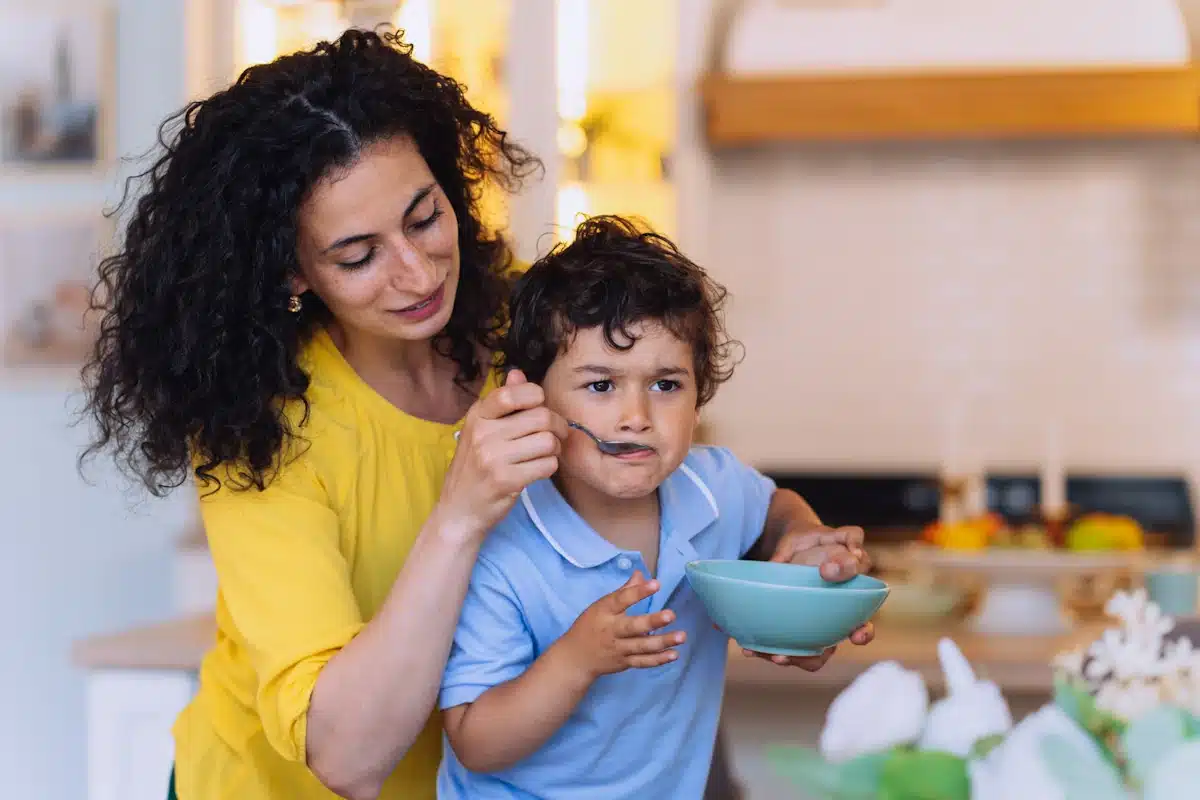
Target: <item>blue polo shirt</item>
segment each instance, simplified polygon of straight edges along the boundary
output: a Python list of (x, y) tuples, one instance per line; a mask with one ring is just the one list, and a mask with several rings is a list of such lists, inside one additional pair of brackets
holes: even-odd
[[(697, 447), (660, 487), (661, 527), (657, 577), (661, 590), (629, 610), (637, 616), (670, 607), (677, 618), (666, 630), (685, 630), (688, 637), (676, 661), (651, 669), (633, 669), (598, 679), (565, 725), (538, 752), (507, 770), (493, 774), (471, 773), (460, 764), (447, 742), (438, 780), (438, 798), (550, 798), (554, 800), (606, 800), (631, 797), (701, 799), (707, 780), (723, 692), (728, 637), (716, 630), (686, 579), (685, 564), (698, 559), (742, 557), (761, 535), (774, 484), (721, 448)], [(648, 572), (639, 552), (620, 549), (590, 529), (547, 479), (526, 488), (510, 515), (487, 537), (474, 570), (441, 689), (442, 709), (473, 702), (486, 690), (521, 675), (595, 601), (621, 587), (635, 571)]]

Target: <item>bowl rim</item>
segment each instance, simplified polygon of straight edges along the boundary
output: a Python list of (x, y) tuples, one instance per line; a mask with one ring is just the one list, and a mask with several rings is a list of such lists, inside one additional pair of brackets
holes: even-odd
[[(705, 576), (713, 579), (779, 590), (797, 590), (801, 591), (816, 590), (823, 590), (831, 588), (822, 586), (792, 586), (773, 584), (705, 572)], [(855, 588), (848, 587), (838, 588), (837, 591), (847, 593), (864, 594), (884, 592), (890, 592), (889, 584), (872, 576), (862, 575), (857, 577), (863, 577), (878, 583), (879, 586)], [(714, 563), (740, 563), (745, 559), (694, 559), (685, 565), (685, 571), (691, 571), (694, 565)], [(819, 569), (810, 565), (791, 564), (790, 566), (805, 567), (809, 569)]]

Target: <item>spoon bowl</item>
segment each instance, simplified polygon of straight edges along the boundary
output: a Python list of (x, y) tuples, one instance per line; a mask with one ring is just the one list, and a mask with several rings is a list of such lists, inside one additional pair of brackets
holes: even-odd
[(616, 456), (651, 450), (648, 446), (632, 442), (601, 439), (581, 424), (568, 420), (568, 427), (578, 430), (593, 440), (599, 450), (603, 453)]

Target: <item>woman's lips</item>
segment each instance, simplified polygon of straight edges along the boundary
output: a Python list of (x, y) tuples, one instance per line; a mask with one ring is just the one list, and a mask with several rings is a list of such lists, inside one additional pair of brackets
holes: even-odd
[(440, 311), (444, 301), (444, 294), (445, 284), (443, 283), (433, 294), (421, 301), (408, 307), (392, 312), (410, 322), (418, 322), (430, 318)]

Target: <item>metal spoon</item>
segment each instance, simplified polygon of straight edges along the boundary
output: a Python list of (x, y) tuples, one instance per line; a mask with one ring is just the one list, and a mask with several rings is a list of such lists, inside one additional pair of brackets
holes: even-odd
[(610, 455), (621, 455), (654, 449), (648, 446), (632, 442), (601, 439), (585, 427), (575, 422), (567, 421), (568, 426), (582, 432), (593, 440), (601, 452)]

